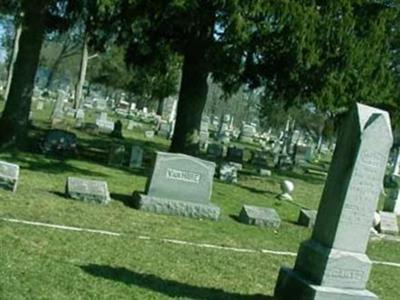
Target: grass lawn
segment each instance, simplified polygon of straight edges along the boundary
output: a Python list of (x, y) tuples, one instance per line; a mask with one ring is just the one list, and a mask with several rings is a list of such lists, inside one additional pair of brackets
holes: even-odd
[[(191, 245), (167, 243), (161, 239), (172, 239), (190, 242), (259, 250), (264, 249), (297, 252), (299, 243), (310, 236), (312, 230), (295, 225), (300, 206), (317, 209), (325, 178), (317, 175), (306, 175), (300, 170), (278, 174), (264, 178), (258, 177), (251, 169), (239, 175), (239, 184), (230, 185), (214, 180), (212, 202), (222, 208), (221, 219), (217, 222), (151, 214), (131, 209), (131, 195), (134, 190), (143, 191), (153, 155), (146, 156), (146, 170), (138, 171), (122, 168), (114, 168), (106, 165), (106, 150), (111, 141), (108, 137), (91, 135), (78, 132), (79, 142), (86, 150), (76, 158), (62, 161), (46, 157), (34, 151), (15, 153), (10, 152), (0, 153), (0, 159), (18, 163), (22, 169), (17, 194), (0, 190), (0, 217), (11, 218), (118, 232), (122, 236), (110, 236), (93, 233), (69, 231), (0, 221), (0, 299), (208, 299), (271, 299), (279, 268), (284, 265), (293, 266), (294, 258), (290, 256), (280, 256), (257, 252), (243, 253), (226, 250), (201, 248)], [(109, 205), (103, 206), (71, 200), (63, 196), (66, 178), (71, 175), (106, 180), (113, 200)], [(244, 203), (276, 208), (283, 221), (279, 230), (262, 229), (237, 223), (236, 217)], [(400, 275), (400, 268), (374, 265), (368, 287), (382, 299), (400, 299), (400, 292), (397, 286)], [(382, 260), (400, 263), (400, 243), (385, 241), (371, 241), (367, 253), (372, 260)], [(142, 131), (124, 132), (126, 144), (138, 143), (144, 146), (148, 153), (155, 150), (167, 150), (168, 144), (166, 140), (157, 138), (146, 141)], [(276, 200), (280, 181), (287, 177), (295, 183), (294, 199), (297, 205)], [(37, 112), (34, 123), (38, 127), (32, 132), (35, 138), (43, 134), (42, 130), (48, 126), (46, 112)]]

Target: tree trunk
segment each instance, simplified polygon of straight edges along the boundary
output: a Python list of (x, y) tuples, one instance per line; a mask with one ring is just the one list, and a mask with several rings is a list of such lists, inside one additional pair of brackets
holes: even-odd
[(49, 72), (49, 74), (47, 78), (47, 81), (45, 87), (46, 89), (50, 89), (52, 85), (52, 81), (53, 83), (55, 73), (57, 72), (60, 65), (62, 61), (62, 57), (64, 50), (62, 50), (62, 51), (53, 64)]
[(13, 46), (12, 56), (9, 64), (7, 78), (7, 82), (4, 97), (5, 100), (7, 100), (9, 93), (12, 80), (13, 73), (14, 67), (16, 61), (19, 48), (19, 43), (22, 30), (22, 23), (18, 21), (18, 25), (16, 29)]
[(207, 63), (204, 48), (194, 44), (185, 51), (180, 91), (179, 96), (175, 128), (170, 149), (171, 152), (176, 152), (194, 155), (198, 154), (199, 150), (199, 135), (201, 119), (207, 98), (208, 87), (207, 80), (208, 74)]
[(40, 0), (36, 1), (26, 0), (21, 2), (24, 13), (22, 21), (22, 30), (19, 43), (19, 49), (14, 68), (7, 102), (0, 120), (0, 145), (4, 146), (13, 145), (21, 147), (25, 144), (29, 121), (29, 116), (36, 72), (38, 65), (40, 52), (43, 41), (45, 29), (45, 18), (48, 0)]
[(86, 76), (87, 65), (88, 61), (88, 40), (87, 33), (85, 33), (84, 38), (82, 50), (81, 62), (80, 66), (79, 77), (78, 81), (76, 85), (74, 103), (73, 108), (77, 110), (80, 106), (80, 102), (81, 102), (83, 88)]
[(159, 99), (158, 102), (157, 106), (157, 110), (156, 114), (159, 116), (162, 116), (164, 107), (165, 99), (163, 98), (161, 99)]

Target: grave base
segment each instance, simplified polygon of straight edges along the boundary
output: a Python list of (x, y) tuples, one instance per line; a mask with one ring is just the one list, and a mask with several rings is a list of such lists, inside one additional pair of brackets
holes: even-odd
[(134, 202), (134, 206), (138, 209), (143, 211), (156, 213), (159, 214), (174, 215), (194, 218), (201, 219), (205, 219), (218, 220), (220, 213), (220, 208), (212, 204), (203, 204), (186, 201), (182, 201), (163, 198), (153, 197), (142, 194), (135, 192), (133, 196)]
[(275, 297), (279, 300), (294, 300), (292, 299), (301, 300), (377, 300), (378, 298), (376, 295), (367, 290), (349, 289), (336, 288), (316, 285), (307, 280), (302, 278), (299, 274), (288, 268), (281, 268), (275, 289)]

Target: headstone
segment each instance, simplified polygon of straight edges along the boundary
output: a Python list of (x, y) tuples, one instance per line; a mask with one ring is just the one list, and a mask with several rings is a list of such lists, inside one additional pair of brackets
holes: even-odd
[(399, 234), (399, 229), (396, 214), (388, 212), (380, 212), (380, 219), (379, 232), (384, 234), (397, 235)]
[(280, 228), (281, 220), (278, 214), (274, 209), (270, 208), (260, 207), (256, 206), (244, 205), (241, 210), (239, 217), (241, 223), (263, 227)]
[(134, 197), (136, 207), (142, 210), (156, 213), (177, 215), (198, 218), (203, 218), (215, 220), (219, 219), (220, 209), (210, 202), (212, 191), (213, 178), (215, 170), (215, 164), (211, 162), (203, 160), (183, 154), (175, 154), (171, 153), (157, 152), (156, 162), (151, 176), (148, 180), (146, 188), (146, 195), (135, 192)]
[(82, 119), (82, 121), (85, 117), (85, 113), (83, 109), (78, 109), (75, 116), (77, 120), (78, 119)]
[(122, 122), (119, 120), (117, 120), (114, 124), (114, 128), (110, 135), (112, 137), (120, 139), (123, 139), (122, 130)]
[(161, 121), (159, 128), (157, 132), (157, 135), (165, 138), (169, 138), (172, 130), (172, 124), (165, 121)]
[(44, 154), (50, 154), (55, 155), (59, 157), (63, 157), (75, 154), (77, 153), (77, 139), (75, 134), (64, 130), (52, 129), (47, 134), (41, 148)]
[(209, 144), (207, 150), (207, 156), (212, 159), (215, 160), (222, 158), (223, 154), (223, 146), (219, 144), (217, 144), (213, 143), (215, 144)]
[(112, 144), (110, 148), (109, 153), (108, 164), (112, 166), (116, 166), (118, 167), (123, 165), (125, 160), (125, 146), (120, 144)]
[(155, 132), (151, 130), (147, 131), (145, 131), (145, 137), (150, 139), (153, 138), (154, 138)]
[(66, 195), (71, 198), (87, 202), (95, 202), (103, 204), (108, 204), (111, 200), (108, 189), (107, 183), (104, 181), (98, 181), (72, 177), (68, 177), (66, 185)]
[(219, 179), (224, 182), (229, 183), (237, 183), (237, 168), (233, 165), (230, 163), (222, 163), (220, 166), (218, 171), (219, 175)]
[[(397, 183), (396, 182), (397, 187), (391, 189), (386, 197), (384, 202), (384, 206), (383, 210), (388, 212), (392, 212), (399, 216), (400, 214), (400, 191)], [(398, 179), (399, 181), (400, 179), (400, 178)]]
[(387, 112), (363, 105), (358, 103), (347, 115), (340, 129), (334, 154), (326, 184), (324, 189), (311, 239), (301, 244), (293, 271), (287, 268), (281, 268), (275, 290), (275, 297), (280, 300), (305, 299), (311, 300), (318, 299), (343, 299), (350, 300), (377, 299), (376, 295), (366, 290), (366, 286), (372, 264), (365, 252), (367, 247), (374, 213), (377, 206), (389, 153), (393, 141), (389, 116)]
[(254, 126), (247, 124), (243, 124), (240, 135), (240, 141), (242, 142), (249, 143), (253, 142), (254, 135), (256, 134), (256, 129)]
[(297, 223), (302, 226), (304, 226), (310, 228), (314, 227), (315, 222), (317, 213), (317, 211), (315, 210), (301, 209), (299, 214), (298, 221)]
[(280, 185), (282, 193), (278, 195), (278, 198), (282, 200), (287, 200), (292, 201), (293, 199), (291, 195), (292, 194), (294, 190), (294, 183), (288, 180), (283, 180)]
[(268, 176), (266, 177), (272, 176), (272, 174), (271, 170), (266, 169), (262, 169), (262, 168), (258, 170), (260, 176)]
[(251, 156), (250, 163), (256, 167), (259, 168), (267, 168), (268, 166), (267, 157), (267, 153), (260, 151), (252, 151)]
[(131, 154), (129, 166), (131, 168), (142, 168), (143, 156), (143, 150), (140, 146), (134, 145), (133, 145), (131, 150)]
[(20, 170), (18, 165), (9, 163), (8, 162), (0, 161), (0, 188), (11, 191), (16, 192), (19, 178), (19, 170)]
[(39, 111), (44, 109), (44, 102), (42, 101), (38, 101), (36, 105), (36, 110), (40, 110)]
[(129, 120), (128, 122), (127, 129), (129, 130), (133, 130), (134, 126), (135, 125), (133, 120)]
[(227, 161), (236, 163), (243, 164), (243, 149), (238, 148), (234, 147), (228, 147), (226, 159)]

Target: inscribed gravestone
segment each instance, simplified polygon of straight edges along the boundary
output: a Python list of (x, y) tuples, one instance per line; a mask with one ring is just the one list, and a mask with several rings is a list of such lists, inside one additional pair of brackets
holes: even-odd
[(242, 164), (243, 162), (243, 149), (238, 148), (234, 147), (228, 147), (226, 160), (228, 161), (237, 163)]
[(240, 222), (246, 224), (258, 226), (262, 227), (266, 227), (279, 228), (281, 223), (281, 219), (275, 210), (271, 208), (260, 207), (247, 205), (244, 205), (241, 210), (239, 217)]
[(385, 212), (380, 212), (380, 217), (381, 219), (379, 227), (379, 232), (383, 233), (384, 234), (389, 234), (396, 235), (399, 233), (399, 229), (397, 221), (397, 217), (395, 213)]
[(187, 155), (157, 152), (156, 161), (151, 178), (148, 179), (146, 190), (146, 195), (135, 193), (136, 206), (140, 209), (158, 213), (179, 215), (197, 218), (207, 218), (216, 220), (219, 216), (219, 208), (214, 205), (210, 202), (212, 191), (213, 178), (215, 170), (215, 164), (211, 162), (192, 157)]
[(120, 144), (112, 144), (109, 150), (108, 164), (112, 166), (121, 166), (124, 164), (125, 158), (125, 146)]
[(72, 177), (68, 177), (66, 185), (66, 192), (67, 196), (71, 197), (71, 198), (83, 201), (94, 202), (105, 204), (109, 203), (111, 200), (108, 189), (107, 183), (104, 181), (100, 181), (84, 179)]
[(320, 204), (311, 240), (302, 243), (299, 250), (294, 269), (282, 268), (280, 272), (275, 290), (275, 297), (280, 300), (293, 299), (341, 299), (352, 300), (377, 299), (376, 295), (366, 290), (366, 284), (368, 280), (371, 266), (371, 262), (365, 253), (369, 237), (371, 225), (381, 189), (386, 164), (393, 139), (391, 129), (389, 116), (387, 112), (363, 105), (357, 104), (347, 115), (340, 129), (337, 144)]
[(129, 166), (131, 168), (140, 168), (142, 167), (143, 157), (143, 149), (139, 146), (133, 145), (131, 151), (131, 156)]
[(15, 192), (16, 192), (19, 176), (19, 166), (15, 164), (8, 163), (3, 161), (0, 161), (0, 188), (1, 188)]

